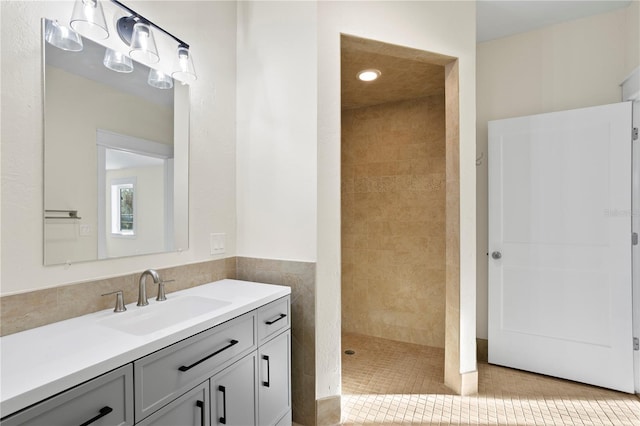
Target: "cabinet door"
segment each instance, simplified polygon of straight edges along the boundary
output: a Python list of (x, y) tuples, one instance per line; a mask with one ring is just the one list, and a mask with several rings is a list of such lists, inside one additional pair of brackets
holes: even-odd
[(258, 342), (260, 345), (275, 335), (290, 327), (291, 316), (290, 309), (290, 296), (286, 296), (259, 308), (257, 312), (258, 326)]
[(205, 382), (181, 396), (171, 403), (156, 412), (137, 425), (139, 426), (209, 426), (209, 389), (208, 382)]
[(259, 358), (258, 407), (258, 424), (263, 425), (275, 425), (291, 408), (290, 365), (290, 355), (291, 335), (289, 329), (260, 347), (258, 352)]
[(23, 411), (0, 422), (1, 426), (27, 425), (34, 426), (80, 425), (103, 426), (128, 426), (133, 425), (133, 369), (131, 363), (119, 368), (80, 385)]
[(257, 354), (254, 352), (214, 376), (210, 379), (211, 393), (211, 425), (223, 425), (246, 426), (255, 425), (255, 385), (257, 378)]

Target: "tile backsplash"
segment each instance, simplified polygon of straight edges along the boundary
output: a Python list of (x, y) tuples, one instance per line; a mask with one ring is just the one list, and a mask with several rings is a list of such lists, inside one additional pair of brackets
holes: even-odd
[[(125, 304), (136, 301), (138, 294), (138, 280), (142, 271), (139, 273), (40, 290), (19, 294), (0, 297), (0, 336), (14, 333), (114, 307), (114, 296), (102, 297), (102, 294), (123, 289)], [(166, 294), (209, 282), (236, 277), (236, 257), (167, 268), (157, 270), (163, 280), (176, 280), (166, 284)], [(150, 284), (151, 280), (147, 279), (147, 293), (149, 298), (156, 297), (157, 289)]]

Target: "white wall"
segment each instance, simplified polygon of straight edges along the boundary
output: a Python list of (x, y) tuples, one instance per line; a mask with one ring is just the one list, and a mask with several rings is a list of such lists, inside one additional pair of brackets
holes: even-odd
[(484, 155), (482, 163), (477, 167), (477, 218), (478, 228), (477, 251), (477, 333), (479, 338), (487, 339), (487, 122), (490, 120), (619, 102), (621, 98), (620, 84), (629, 73), (640, 64), (640, 2), (634, 1), (629, 7), (608, 13), (556, 25), (525, 33), (477, 44), (477, 156)]
[(340, 394), (340, 314), (340, 34), (342, 33), (452, 56), (459, 58), (460, 76), (460, 258), (461, 288), (460, 349), (461, 353), (460, 372), (475, 371), (475, 251), (475, 102), (475, 2), (428, 1), (420, 2), (372, 2), (318, 2), (318, 252), (316, 304), (316, 355), (317, 399)]
[(237, 76), (237, 175), (238, 255), (250, 257), (316, 262), (316, 144), (317, 136), (316, 39), (316, 6), (314, 2), (243, 2), (238, 2)]
[(42, 74), (40, 18), (47, 17), (68, 22), (74, 2), (49, 2), (2, 1), (1, 6), (1, 155), (2, 186), (1, 191), (2, 248), (0, 294), (4, 295), (141, 271), (147, 268), (160, 268), (212, 259), (209, 248), (209, 233), (222, 232), (227, 234), (226, 256), (235, 256), (235, 168), (236, 2), (130, 1), (126, 4), (188, 42), (192, 50), (198, 79), (191, 87), (190, 182), (190, 234), (189, 249), (182, 252), (74, 264), (70, 267), (42, 265), (43, 240), (42, 219), (43, 201), (42, 184)]

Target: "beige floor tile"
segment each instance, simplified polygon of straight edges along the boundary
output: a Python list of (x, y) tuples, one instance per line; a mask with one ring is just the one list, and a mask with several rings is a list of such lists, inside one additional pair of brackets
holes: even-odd
[(355, 350), (355, 355), (343, 354), (342, 413), (344, 425), (513, 425), (523, 426), (552, 425), (589, 425), (640, 426), (640, 400), (636, 396), (559, 379), (482, 363), (478, 365), (479, 391), (477, 395), (463, 397), (456, 395), (444, 386), (444, 349), (435, 348), (348, 333), (344, 333), (342, 343), (343, 350)]

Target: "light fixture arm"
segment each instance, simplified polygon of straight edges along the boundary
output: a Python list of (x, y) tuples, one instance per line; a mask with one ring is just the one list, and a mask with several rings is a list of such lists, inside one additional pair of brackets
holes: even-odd
[[(128, 18), (122, 18), (118, 22), (118, 32), (121, 38), (126, 42), (130, 42), (130, 31), (129, 34), (129, 40), (124, 39), (127, 36), (122, 34), (125, 33), (125, 23), (127, 19), (131, 21), (140, 21), (149, 25), (156, 29), (161, 31), (175, 40), (179, 45), (184, 47), (189, 48), (188, 44), (169, 32), (133, 10), (117, 0), (110, 0), (114, 3), (131, 14), (132, 16)], [(124, 24), (120, 24), (121, 21)]]

